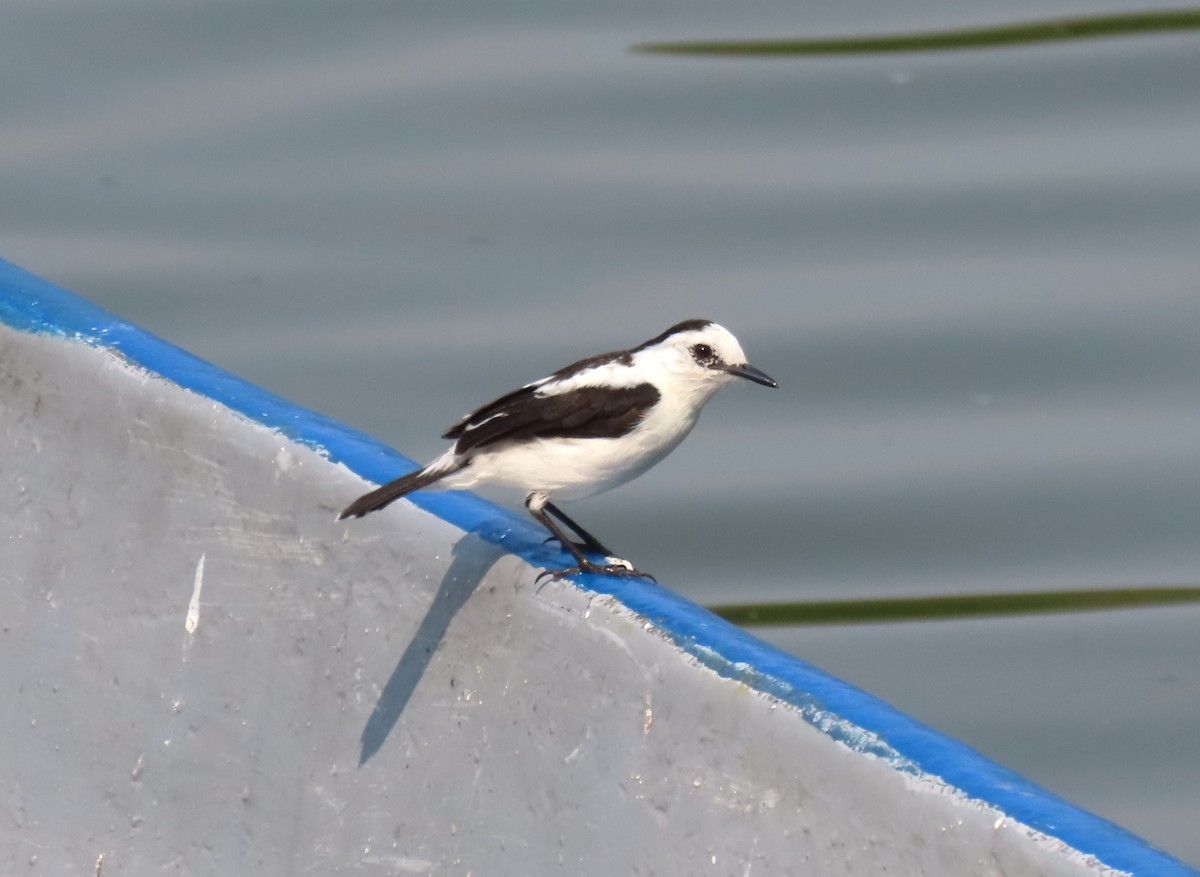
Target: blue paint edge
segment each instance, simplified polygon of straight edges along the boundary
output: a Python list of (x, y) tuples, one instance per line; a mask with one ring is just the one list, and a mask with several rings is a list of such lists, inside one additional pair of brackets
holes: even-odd
[[(897, 769), (914, 775), (935, 777), (966, 794), (1112, 868), (1142, 877), (1200, 877), (1200, 873), (1114, 824), (1078, 808), (958, 742), (927, 727), (876, 698), (768, 644), (665, 589), (639, 581), (582, 575), (577, 582), (589, 591), (610, 595), (649, 622), (702, 664), (720, 674), (794, 705), (810, 724), (855, 750), (886, 759)], [(318, 451), (370, 481), (381, 482), (415, 467), (414, 463), (376, 440), (317, 413), (299, 407), (242, 380), (109, 313), (87, 301), (0, 259), (0, 320), (18, 330), (56, 335), (116, 351), (131, 363), (219, 403)], [(526, 519), (465, 492), (413, 494), (414, 503), (457, 527), (500, 545), (535, 566), (562, 565), (564, 556), (543, 545), (543, 533)]]

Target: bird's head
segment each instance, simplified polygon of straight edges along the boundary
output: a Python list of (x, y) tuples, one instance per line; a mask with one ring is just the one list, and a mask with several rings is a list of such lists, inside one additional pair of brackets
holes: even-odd
[(777, 387), (777, 383), (762, 371), (748, 364), (746, 357), (736, 338), (724, 327), (706, 320), (690, 320), (678, 324), (635, 350), (635, 354), (643, 352), (658, 363), (673, 379), (706, 397), (720, 387), (737, 379), (745, 379), (770, 387)]

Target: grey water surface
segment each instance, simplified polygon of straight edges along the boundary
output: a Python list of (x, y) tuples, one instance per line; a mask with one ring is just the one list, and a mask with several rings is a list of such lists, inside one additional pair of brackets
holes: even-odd
[[(957, 51), (821, 57), (686, 57), (634, 53), (634, 44), (689, 39), (762, 39), (927, 31), (1126, 10), (1115, 3), (639, 3), (149, 2), (141, 0), (0, 4), (0, 255), (268, 389), (380, 437), (418, 460), (440, 452), (438, 434), (473, 406), (584, 355), (637, 343), (686, 317), (724, 322), (781, 388), (739, 387), (718, 396), (681, 450), (637, 483), (569, 508), (586, 526), (668, 586), (702, 603), (1200, 584), (1200, 33), (1192, 31)], [(1200, 606), (1099, 613), (772, 630), (764, 635), (1190, 862), (1200, 866)]]

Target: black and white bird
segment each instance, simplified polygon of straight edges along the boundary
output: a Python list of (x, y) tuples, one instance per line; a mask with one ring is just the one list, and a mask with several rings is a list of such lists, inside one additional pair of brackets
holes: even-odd
[[(488, 483), (520, 488), (526, 495), (525, 507), (577, 561), (574, 567), (547, 571), (538, 576), (565, 576), (584, 572), (652, 578), (618, 557), (553, 504), (550, 499), (571, 500), (598, 494), (633, 479), (667, 456), (692, 430), (704, 405), (720, 387), (743, 378), (768, 387), (778, 386), (772, 378), (749, 364), (736, 338), (719, 324), (699, 319), (682, 322), (636, 347), (586, 358), (496, 399), (460, 420), (442, 436), (456, 444), (428, 465), (369, 492), (349, 505), (338, 518), (360, 517), (417, 490), (433, 486), (464, 489)], [(553, 519), (571, 529), (582, 541), (574, 543)], [(589, 559), (588, 552), (604, 557), (603, 564)]]

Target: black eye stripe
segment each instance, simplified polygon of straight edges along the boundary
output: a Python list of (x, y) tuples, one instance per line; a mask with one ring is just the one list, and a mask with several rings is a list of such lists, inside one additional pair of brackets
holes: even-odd
[(716, 354), (710, 345), (701, 343), (691, 346), (690, 351), (696, 362), (702, 365), (710, 365), (717, 360)]

